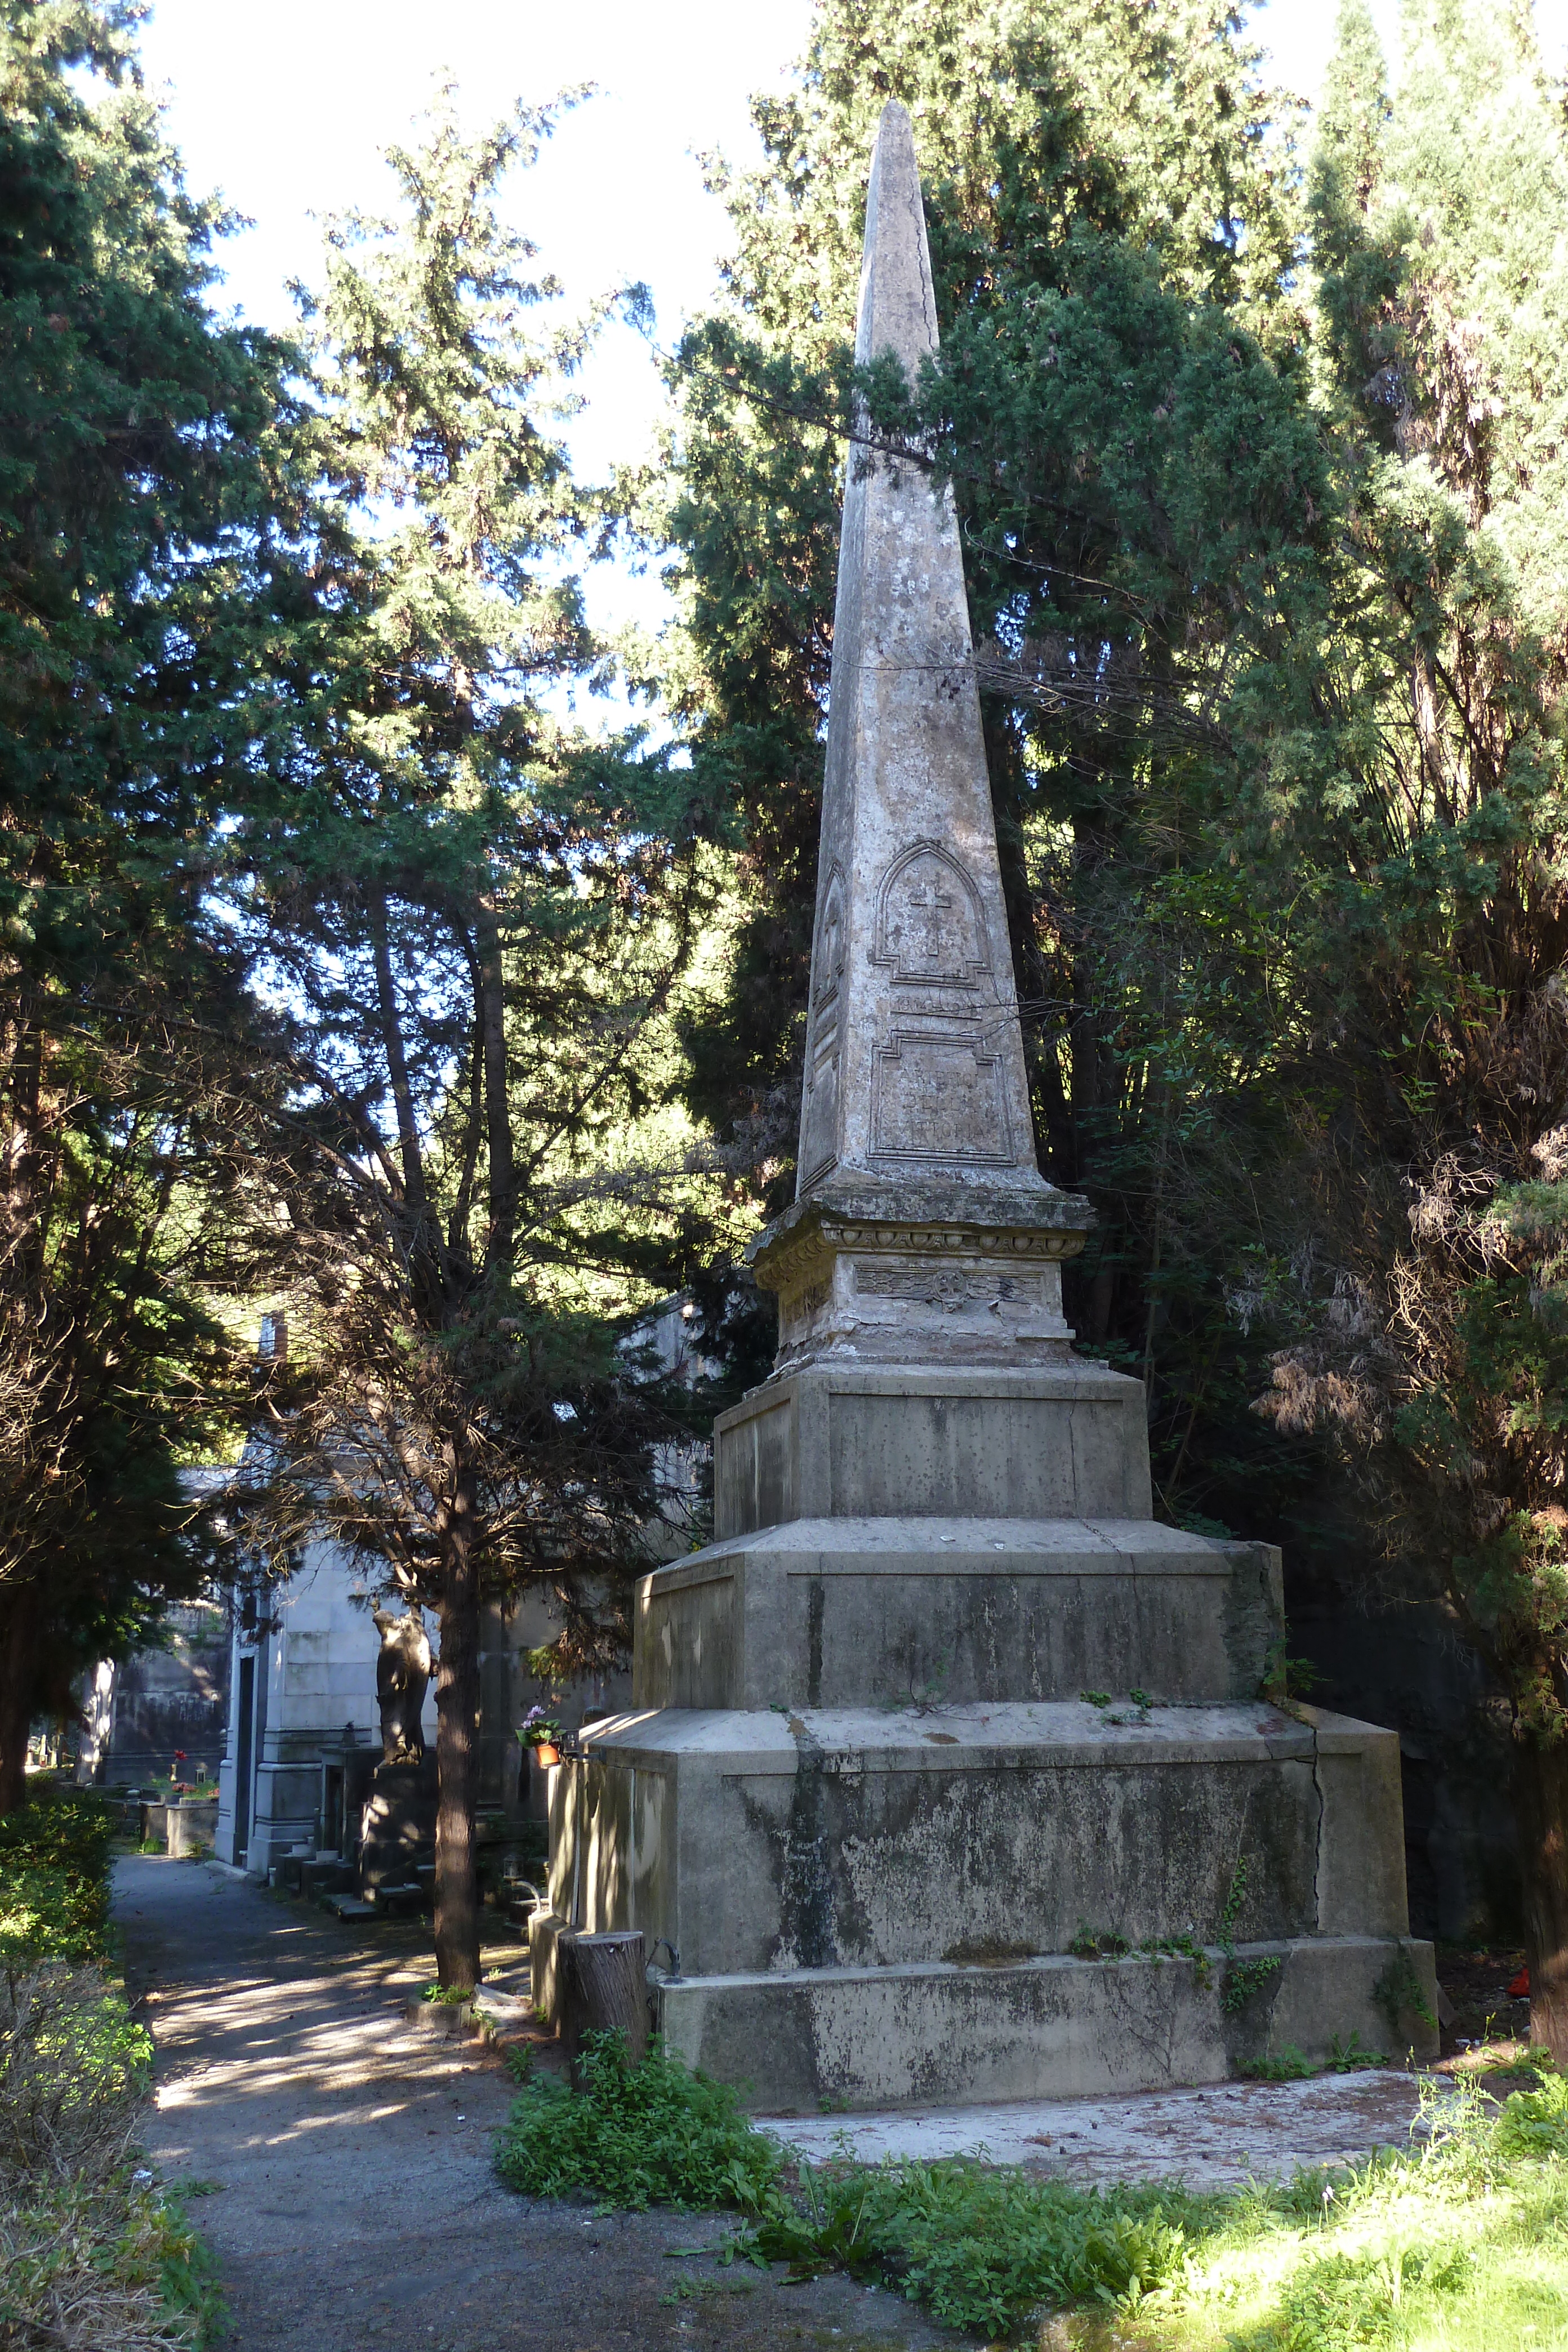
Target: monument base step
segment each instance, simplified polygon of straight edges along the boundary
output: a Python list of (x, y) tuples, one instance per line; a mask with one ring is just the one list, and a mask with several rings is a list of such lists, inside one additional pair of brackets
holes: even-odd
[[(1049, 1956), (995, 1965), (918, 1964), (890, 1968), (836, 1968), (676, 1979), (649, 1969), (659, 2032), (686, 2063), (737, 2087), (753, 2110), (816, 2109), (826, 2100), (862, 2109), (1124, 2093), (1230, 2080), (1256, 2060), (1293, 2050), (1316, 2065), (1351, 2055), (1426, 2060), (1437, 2054), (1433, 1946), (1416, 1939), (1341, 1937), (1248, 1945), (1195, 1959), (1133, 1954), (1115, 1960)], [(534, 1949), (561, 1932), (562, 1922), (534, 1923)]]

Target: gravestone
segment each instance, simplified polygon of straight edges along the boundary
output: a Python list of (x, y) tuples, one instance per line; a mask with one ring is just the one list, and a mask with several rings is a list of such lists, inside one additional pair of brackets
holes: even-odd
[[(754, 1247), (756, 1276), (780, 1300), (775, 1371), (715, 1427), (715, 1542), (645, 1579), (637, 1592), (633, 1713), (592, 1724), (552, 1779), (550, 1910), (532, 1926), (536, 2000), (555, 1998), (561, 1936), (641, 1929), (649, 1944), (661, 2030), (676, 2050), (767, 2105), (975, 2101), (1219, 2079), (1264, 2049), (1431, 2045), (1432, 1950), (1408, 1939), (1395, 1735), (1261, 1696), (1283, 1633), (1279, 1554), (1263, 1544), (1201, 1539), (1153, 1520), (1142, 1386), (1075, 1354), (1061, 1309), (1060, 1262), (1082, 1246), (1091, 1212), (1042, 1181), (1036, 1160), (953, 504), (912, 458), (859, 448), (847, 469), (796, 1201)], [(911, 375), (937, 333), (910, 121), (895, 103), (884, 110), (870, 179), (858, 349), (863, 362), (891, 351)]]

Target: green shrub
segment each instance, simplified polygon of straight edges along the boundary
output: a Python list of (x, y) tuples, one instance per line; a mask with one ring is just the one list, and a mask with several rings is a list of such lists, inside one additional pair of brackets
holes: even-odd
[(1467, 2284), (1474, 2269), (1474, 2256), (1465, 2248), (1413, 2245), (1396, 2241), (1392, 2244), (1353, 2253), (1333, 2252), (1305, 2263), (1284, 2283), (1279, 2300), (1282, 2342), (1293, 2352), (1361, 2352), (1361, 2347), (1407, 2342), (1405, 2321), (1412, 2294), (1450, 2294)]
[(1287, 2045), (1277, 2053), (1261, 2054), (1244, 2062), (1239, 2071), (1245, 2078), (1258, 2081), (1280, 2083), (1309, 2078), (1318, 2070), (1295, 2045)]
[(210, 2334), (219, 2312), (206, 2256), (180, 2214), (148, 2188), (135, 2163), (135, 2140), (153, 2050), (148, 2034), (132, 2021), (123, 1995), (96, 1963), (108, 1955), (111, 1815), (89, 1794), (55, 1791), (0, 1819), (0, 2345), (22, 2352), (190, 2352)]
[(640, 2210), (655, 2202), (691, 2210), (731, 2208), (754, 2214), (773, 2194), (785, 2160), (778, 2146), (747, 2124), (733, 2091), (688, 2069), (655, 2039), (640, 2063), (628, 2065), (624, 2041), (618, 2034), (588, 2035), (580, 2064), (581, 2092), (530, 2080), (498, 2145), (497, 2166), (503, 2180), (524, 2194), (545, 2197), (583, 2190), (609, 2204)]
[(146, 2032), (132, 2021), (123, 1996), (95, 1969), (54, 1961), (35, 1971), (0, 1966), (0, 2183), (19, 2189), (27, 2180), (102, 2180), (125, 2160), (148, 2080), (153, 2044)]
[(1498, 2151), (1506, 2158), (1568, 2156), (1568, 2078), (1549, 2073), (1534, 2091), (1512, 2093), (1505, 2102), (1495, 2128)]
[(108, 1948), (110, 1852), (115, 1832), (114, 1819), (101, 1801), (86, 1791), (55, 1791), (0, 1817), (0, 1960), (89, 1960), (103, 1957)]

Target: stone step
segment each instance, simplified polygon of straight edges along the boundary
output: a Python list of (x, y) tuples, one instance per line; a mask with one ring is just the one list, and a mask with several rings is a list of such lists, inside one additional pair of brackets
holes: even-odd
[(652, 1573), (637, 1587), (634, 1671), (638, 1706), (752, 1709), (1072, 1699), (1085, 1687), (1124, 1691), (1136, 1685), (1165, 1703), (1248, 1701), (1258, 1694), (1283, 1632), (1279, 1553), (1266, 1544), (1213, 1541), (1145, 1519), (926, 1517), (803, 1517), (719, 1543)]
[(816, 2109), (824, 2099), (858, 2108), (1086, 2095), (1229, 2080), (1248, 2056), (1291, 2047), (1319, 2063), (1352, 2043), (1394, 2057), (1436, 2055), (1436, 2032), (1407, 2006), (1391, 2019), (1378, 1990), (1403, 1964), (1402, 1984), (1417, 1986), (1430, 2010), (1436, 1989), (1431, 1945), (1410, 1940), (1341, 1937), (1254, 1943), (1237, 1948), (1234, 1959), (1260, 1979), (1251, 1998), (1227, 2010), (1226, 1956), (1210, 1955), (1205, 1985), (1194, 1960), (1136, 1956), (1106, 1962), (1052, 1956), (1004, 1966), (922, 1966), (743, 1973), (670, 1981), (652, 1971), (660, 2032), (688, 2063), (738, 2086), (750, 2107)]
[[(1251, 1940), (1338, 1935), (1398, 1937), (1407, 1932), (1396, 1735), (1312, 1708), (1288, 1715), (1268, 1706), (1142, 1706), (1130, 1694), (1022, 1705), (753, 1712), (668, 1709), (593, 1723), (553, 1811), (552, 1887), (575, 1887), (578, 1924), (587, 1933), (635, 1927), (678, 1948), (690, 1977), (838, 1967), (889, 1968), (1068, 1953), (1085, 1938)], [(553, 2013), (536, 1968), (535, 2002)]]
[(374, 1889), (374, 1906), (382, 1916), (396, 1917), (410, 1916), (424, 1910), (426, 1899), (424, 1889), (416, 1883), (397, 1885), (383, 1884)]
[(326, 1896), (326, 1906), (343, 1921), (359, 1922), (373, 1920), (377, 1916), (376, 1907), (356, 1894), (345, 1893)]

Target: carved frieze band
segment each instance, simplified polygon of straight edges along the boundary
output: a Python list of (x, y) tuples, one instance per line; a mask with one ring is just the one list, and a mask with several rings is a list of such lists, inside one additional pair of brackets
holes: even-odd
[[(851, 1254), (940, 1261), (929, 1276), (918, 1264), (904, 1270), (918, 1279), (941, 1279), (941, 1260), (1003, 1260), (1020, 1265), (1067, 1260), (1084, 1246), (1085, 1232), (1056, 1228), (958, 1228), (923, 1224), (863, 1223), (827, 1220), (776, 1245), (758, 1267), (759, 1279), (768, 1287), (791, 1295), (805, 1286), (826, 1281), (837, 1258)], [(868, 1287), (868, 1271), (858, 1272), (858, 1286)], [(996, 1276), (976, 1265), (973, 1274), (994, 1281)]]

